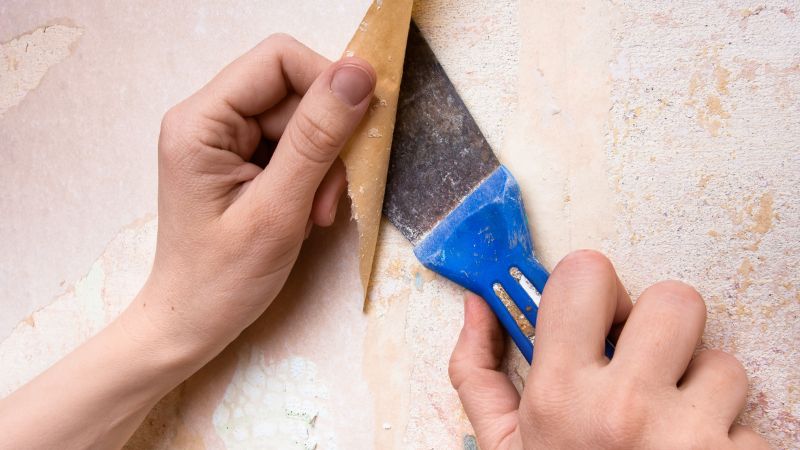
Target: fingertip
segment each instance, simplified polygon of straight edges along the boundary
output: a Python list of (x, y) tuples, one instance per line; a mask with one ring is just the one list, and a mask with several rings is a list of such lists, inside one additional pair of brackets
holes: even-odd
[(692, 286), (680, 281), (674, 280), (667, 280), (658, 282), (644, 290), (636, 303), (643, 305), (647, 303), (660, 303), (662, 308), (677, 311), (683, 322), (693, 323), (702, 332), (707, 319), (707, 307), (700, 293)]
[[(550, 297), (547, 291), (555, 291), (570, 292), (578, 290), (590, 290), (609, 298), (618, 298), (619, 281), (614, 267), (610, 260), (603, 254), (597, 251), (589, 249), (583, 249), (570, 252), (555, 267), (545, 288), (545, 297)], [(615, 312), (616, 302), (606, 302), (610, 312)]]
[(639, 372), (641, 376), (672, 385), (677, 383), (683, 376), (692, 359), (695, 350), (703, 334), (706, 318), (706, 308), (701, 296), (695, 289), (684, 283), (676, 281), (667, 281), (657, 283), (643, 291), (633, 308), (620, 335), (612, 363), (630, 368)]
[(560, 261), (553, 270), (551, 277), (559, 281), (563, 281), (567, 284), (571, 284), (575, 282), (582, 282), (586, 280), (615, 280), (617, 277), (617, 273), (611, 261), (603, 254), (595, 250), (584, 249), (571, 252)]
[(744, 402), (748, 385), (748, 377), (747, 372), (741, 361), (732, 354), (716, 349), (701, 350), (695, 357), (694, 361), (698, 363), (704, 363), (709, 367), (713, 367), (712, 371), (715, 378), (714, 385), (722, 385), (731, 386), (742, 392), (742, 407), (744, 406)]
[(345, 56), (338, 61), (337, 64), (345, 65), (349, 65), (356, 66), (365, 72), (369, 76), (370, 80), (370, 85), (374, 88), (376, 84), (377, 80), (377, 73), (374, 68), (369, 61), (366, 60), (357, 56)]
[[(465, 323), (450, 359), (448, 371), (452, 386), (456, 389), (465, 411), (477, 434), (487, 448), (497, 448), (494, 444), (502, 441), (517, 429), (516, 414), (512, 414), (519, 406), (520, 398), (518, 392), (505, 373), (499, 369), (503, 350), (504, 339), (499, 332), (499, 326), (491, 310), (482, 298), (470, 292), (464, 294)], [(497, 335), (492, 334), (492, 327), (497, 328)]]
[(604, 254), (593, 250), (579, 250), (570, 253), (561, 260), (554, 269), (543, 291), (536, 326), (536, 349), (534, 359), (538, 362), (551, 361), (546, 365), (559, 366), (605, 365), (608, 361), (605, 355), (605, 342), (613, 325), (624, 321), (630, 309), (630, 300), (622, 287), (612, 263)]
[(354, 57), (347, 57), (336, 63), (333, 68), (333, 73), (330, 84), (331, 92), (340, 100), (353, 107), (359, 106), (370, 97), (375, 87), (377, 76), (371, 65), (366, 61), (360, 58)]
[(496, 368), (499, 364), (499, 360), (502, 354), (503, 340), (496, 320), (492, 312), (481, 297), (468, 291), (464, 297), (464, 323), (451, 357), (450, 364), (450, 374), (451, 380), (456, 388), (465, 374), (476, 368)]
[(476, 311), (482, 301), (480, 297), (470, 291), (466, 291), (464, 295), (464, 311), (465, 325), (475, 314), (479, 314), (479, 311)]
[(466, 301), (474, 302), (483, 301), (483, 299), (478, 295), (470, 291), (466, 291), (464, 295)]
[(465, 294), (464, 306), (465, 320), (464, 326), (484, 330), (488, 330), (492, 331), (494, 326), (497, 325), (497, 320), (489, 307), (483, 298), (471, 292), (467, 291)]

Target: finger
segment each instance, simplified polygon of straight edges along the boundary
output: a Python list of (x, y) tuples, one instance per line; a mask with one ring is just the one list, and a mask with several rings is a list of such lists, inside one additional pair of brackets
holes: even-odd
[(617, 291), (617, 302), (613, 320), (607, 338), (611, 341), (616, 344), (626, 321), (628, 318), (633, 307), (633, 305), (628, 292), (615, 272)]
[(283, 213), (289, 221), (309, 217), (314, 195), (320, 183), (341, 149), (349, 138), (368, 108), (376, 77), (375, 72), (367, 62), (358, 58), (345, 58), (332, 66), (321, 74), (299, 104), (275, 150), (269, 165), (254, 181), (252, 188), (257, 199), (280, 199)]
[(708, 350), (701, 352), (691, 361), (679, 387), (683, 397), (698, 407), (703, 407), (712, 415), (717, 417), (722, 425), (727, 429), (732, 424), (745, 405), (748, 384), (746, 372), (740, 362), (733, 356), (717, 350)]
[(469, 292), (465, 297), (465, 315), (464, 324), (449, 363), (449, 373), (452, 384), (457, 391), (465, 411), (480, 441), (481, 448), (494, 448), (514, 430), (517, 424), (516, 412), (519, 406), (519, 394), (507, 376), (499, 369), (505, 345), (505, 337), (496, 318), (484, 300)]
[(299, 94), (290, 94), (285, 97), (276, 105), (267, 111), (257, 116), (256, 117), (264, 137), (274, 141), (278, 141), (282, 135), (289, 121), (296, 110), (302, 98)]
[(168, 112), (165, 121), (185, 130), (184, 134), (189, 134), (201, 144), (200, 148), (231, 151), (247, 162), (257, 148), (262, 132), (258, 122), (254, 117), (279, 104), (288, 94), (304, 95), (316, 78), (331, 62), (287, 35), (273, 35), (223, 69), (220, 73), (199, 91)]
[(743, 450), (769, 450), (770, 447), (763, 437), (749, 427), (738, 424), (734, 424), (731, 428), (729, 433), (729, 437), (736, 447)]
[(611, 364), (631, 370), (642, 375), (642, 379), (659, 381), (675, 385), (684, 373), (702, 334), (706, 318), (705, 305), (700, 295), (692, 287), (678, 281), (669, 281), (656, 284), (644, 291), (634, 306), (617, 343), (615, 354)]
[(288, 35), (276, 34), (269, 37), (227, 66), (197, 94), (208, 110), (212, 111), (222, 106), (230, 107), (242, 117), (248, 117), (257, 115), (276, 105), (290, 93), (304, 95), (316, 79), (330, 64), (328, 60)]
[(584, 250), (571, 253), (556, 266), (545, 287), (538, 314), (536, 330), (536, 344), (533, 364), (541, 364), (545, 367), (577, 367), (592, 364), (605, 364), (607, 360), (604, 355), (605, 340), (613, 323), (623, 323), (631, 309), (631, 300), (621, 284), (611, 263), (604, 255), (594, 251)]
[(334, 162), (317, 189), (312, 207), (311, 218), (316, 225), (324, 227), (330, 226), (334, 222), (339, 201), (347, 186), (346, 172), (343, 162), (338, 157)]

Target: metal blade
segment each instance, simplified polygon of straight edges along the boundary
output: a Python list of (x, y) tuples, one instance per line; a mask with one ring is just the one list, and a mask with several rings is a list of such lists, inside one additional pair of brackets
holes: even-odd
[(414, 245), (444, 217), (452, 210), (499, 165), (498, 160), (417, 26), (412, 22), (409, 33), (388, 174), (383, 213)]

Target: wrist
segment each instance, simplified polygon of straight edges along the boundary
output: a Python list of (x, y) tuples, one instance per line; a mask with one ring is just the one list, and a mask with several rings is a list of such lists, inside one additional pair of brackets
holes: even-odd
[(174, 306), (170, 306), (162, 299), (173, 298), (175, 293), (148, 282), (134, 300), (112, 325), (129, 344), (140, 357), (144, 358), (164, 375), (173, 376), (181, 381), (191, 375), (214, 357), (228, 344), (227, 340), (216, 339), (206, 330), (202, 329), (190, 321)]

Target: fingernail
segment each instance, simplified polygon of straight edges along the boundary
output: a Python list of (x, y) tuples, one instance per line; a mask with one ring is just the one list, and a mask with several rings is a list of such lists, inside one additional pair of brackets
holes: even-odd
[(355, 106), (361, 103), (372, 91), (373, 85), (372, 78), (369, 73), (361, 67), (350, 64), (339, 66), (334, 74), (331, 83), (331, 89), (337, 97), (351, 106)]

